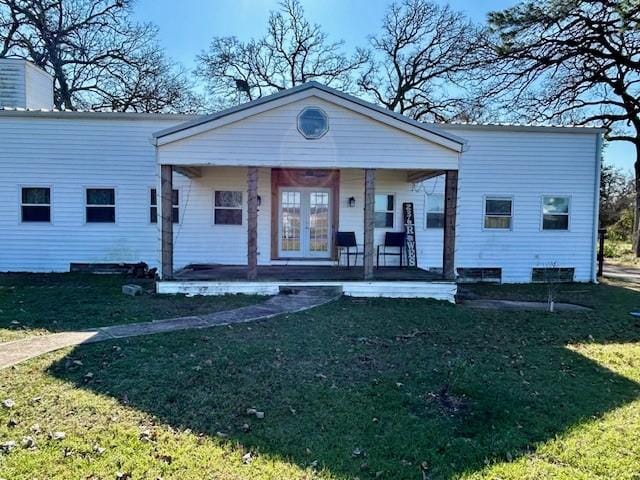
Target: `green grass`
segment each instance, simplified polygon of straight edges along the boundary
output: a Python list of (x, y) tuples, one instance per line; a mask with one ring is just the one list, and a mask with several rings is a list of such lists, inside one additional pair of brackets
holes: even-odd
[[(310, 311), (257, 323), (120, 340), (68, 349), (0, 372), (0, 394), (17, 402), (13, 409), (0, 409), (0, 442), (15, 440), (19, 446), (0, 458), (0, 476), (9, 479), (54, 478), (116, 478), (117, 472), (130, 473), (134, 479), (253, 479), (314, 478), (407, 479), (638, 478), (640, 464), (640, 321), (627, 313), (640, 306), (640, 293), (608, 285), (561, 285), (559, 294), (595, 307), (588, 313), (507, 312), (479, 310), (426, 300), (362, 300), (346, 298)], [(473, 287), (478, 295), (544, 300), (544, 285), (507, 287)], [(20, 447), (22, 437), (34, 436), (36, 449)], [(264, 420), (245, 414), (252, 406), (265, 413)], [(65, 431), (63, 440), (51, 440), (49, 432)], [(42, 433), (30, 433), (32, 424), (39, 423)], [(253, 455), (249, 463), (242, 462), (247, 451)]]
[(640, 259), (633, 254), (632, 243), (628, 241), (622, 241), (618, 240), (606, 239), (604, 247), (604, 256), (609, 262), (627, 265), (640, 265)]
[[(45, 333), (89, 328), (198, 314), (230, 309), (263, 301), (265, 297), (245, 296), (241, 295), (216, 297), (159, 296), (151, 293), (154, 283), (150, 280), (138, 280), (119, 275), (57, 274), (0, 274), (0, 343)], [(134, 283), (143, 286), (147, 292), (143, 296), (132, 297), (122, 294), (121, 286), (128, 283)]]

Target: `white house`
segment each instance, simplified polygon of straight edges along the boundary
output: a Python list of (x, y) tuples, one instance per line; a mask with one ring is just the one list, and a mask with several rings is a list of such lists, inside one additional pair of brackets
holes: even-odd
[[(347, 294), (452, 298), (456, 279), (525, 282), (543, 278), (547, 268), (558, 267), (567, 278), (584, 282), (596, 280), (595, 246), (598, 215), (598, 189), (602, 130), (593, 128), (504, 125), (436, 125), (420, 123), (325, 86), (312, 82), (208, 116), (52, 111), (52, 81), (44, 72), (21, 60), (2, 59), (0, 69), (0, 271), (68, 271), (71, 263), (147, 263), (161, 268), (160, 292), (224, 293), (238, 291), (269, 293), (286, 284), (339, 284)], [(403, 232), (412, 231), (401, 256), (375, 258), (387, 232)], [(360, 255), (347, 261), (335, 242), (337, 232), (354, 233)], [(403, 208), (413, 208), (414, 224), (406, 226)], [(414, 255), (418, 269), (406, 267)]]

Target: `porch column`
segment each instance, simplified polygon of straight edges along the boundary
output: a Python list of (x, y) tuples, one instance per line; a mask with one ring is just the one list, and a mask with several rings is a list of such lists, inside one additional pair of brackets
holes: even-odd
[(374, 216), (375, 194), (375, 169), (364, 169), (364, 253), (363, 257), (364, 275), (364, 280), (369, 280), (373, 278), (374, 257)]
[(445, 182), (445, 200), (444, 211), (445, 209), (443, 252), (443, 276), (445, 280), (455, 281), (455, 242), (456, 220), (457, 200), (458, 170), (447, 170)]
[(173, 228), (172, 211), (173, 207), (172, 196), (173, 187), (172, 185), (173, 167), (170, 165), (161, 165), (161, 190), (160, 194), (161, 234), (161, 275), (163, 280), (169, 280), (173, 278)]
[(257, 167), (248, 167), (247, 172), (248, 198), (248, 211), (247, 260), (247, 280), (255, 280), (257, 277), (257, 227), (258, 205), (257, 193), (258, 173)]

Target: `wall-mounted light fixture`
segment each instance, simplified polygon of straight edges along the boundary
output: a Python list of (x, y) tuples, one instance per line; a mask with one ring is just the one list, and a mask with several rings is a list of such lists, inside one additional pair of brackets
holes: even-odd
[(258, 207), (261, 206), (261, 197), (259, 194), (257, 197), (257, 205)]
[(349, 207), (353, 208), (354, 207), (356, 202), (355, 197), (351, 196), (350, 198), (349, 196), (348, 203)]

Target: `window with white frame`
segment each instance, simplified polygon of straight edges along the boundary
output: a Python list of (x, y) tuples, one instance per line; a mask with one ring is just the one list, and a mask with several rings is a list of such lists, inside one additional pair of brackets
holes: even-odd
[(21, 216), (22, 222), (42, 222), (47, 223), (51, 221), (51, 192), (49, 187), (23, 187), (21, 190)]
[(220, 191), (216, 190), (214, 193), (214, 224), (219, 225), (242, 225), (242, 191)]
[(375, 228), (394, 228), (395, 198), (394, 194), (375, 194), (374, 213), (374, 222)]
[[(158, 203), (157, 190), (153, 187), (150, 191), (150, 223), (158, 223)], [(172, 219), (173, 223), (179, 223), (179, 191), (175, 188), (172, 192)]]
[(86, 188), (86, 223), (115, 223), (115, 188)]
[(509, 197), (485, 197), (484, 226), (485, 229), (497, 229), (508, 230), (512, 228), (512, 214), (513, 200)]
[(429, 229), (442, 229), (444, 226), (444, 194), (428, 194), (426, 197), (426, 213), (425, 226)]
[(542, 230), (568, 230), (569, 226), (570, 204), (570, 198), (566, 196), (544, 196), (542, 202)]

